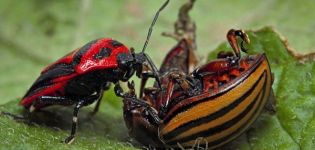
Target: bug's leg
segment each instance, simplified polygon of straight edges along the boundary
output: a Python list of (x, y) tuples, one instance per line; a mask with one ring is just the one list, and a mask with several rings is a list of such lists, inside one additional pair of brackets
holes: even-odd
[(139, 96), (142, 97), (143, 95), (144, 89), (146, 84), (149, 77), (148, 75), (150, 72), (150, 70), (148, 66), (144, 64), (143, 63), (142, 68), (141, 78), (140, 91)]
[(154, 74), (147, 64), (143, 64), (142, 69), (141, 77), (141, 81), (140, 90), (139, 97), (142, 97), (143, 95), (144, 89), (147, 82), (147, 81), (150, 77), (153, 78), (155, 77)]
[(147, 61), (149, 64), (152, 70), (152, 77), (156, 79), (157, 85), (158, 83), (159, 88), (161, 88), (161, 85), (160, 76), (157, 68), (154, 64), (152, 60), (148, 55), (144, 53), (145, 57), (146, 57)]
[(119, 82), (116, 82), (114, 87), (114, 91), (116, 95), (116, 96), (120, 97), (124, 97), (124, 92)]
[(96, 96), (98, 97), (97, 100), (97, 102), (94, 108), (94, 109), (90, 114), (90, 116), (93, 116), (98, 112), (100, 104), (102, 100), (104, 93), (103, 91), (105, 91), (109, 89), (110, 87), (110, 83), (108, 82), (104, 84), (104, 85), (99, 91)]
[(72, 123), (72, 127), (71, 131), (70, 136), (69, 136), (65, 139), (65, 143), (67, 144), (71, 144), (74, 140), (74, 139), (76, 132), (76, 127), (77, 129), (78, 116), (77, 118), (79, 110), (83, 105), (84, 107), (84, 100), (79, 102), (78, 102), (75, 107), (73, 113)]
[(147, 82), (148, 78), (143, 77), (141, 80), (140, 87), (140, 91), (139, 96), (142, 97), (144, 92), (145, 86)]
[(94, 109), (90, 114), (90, 116), (93, 116), (98, 112), (101, 101), (103, 97), (103, 94), (105, 93), (101, 92), (99, 93), (97, 94), (99, 94), (96, 105), (95, 105)]

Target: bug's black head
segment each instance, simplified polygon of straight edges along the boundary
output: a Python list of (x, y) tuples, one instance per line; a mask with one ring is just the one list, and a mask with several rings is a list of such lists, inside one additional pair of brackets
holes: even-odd
[(133, 68), (134, 63), (134, 59), (133, 56), (127, 53), (122, 53), (117, 56), (118, 67), (122, 70), (128, 70), (132, 68)]
[(129, 78), (133, 75), (135, 71), (134, 62), (135, 61), (133, 55), (129, 53), (121, 53), (117, 55), (117, 59), (118, 67), (121, 71), (120, 76), (121, 74), (120, 80), (125, 81), (129, 80)]

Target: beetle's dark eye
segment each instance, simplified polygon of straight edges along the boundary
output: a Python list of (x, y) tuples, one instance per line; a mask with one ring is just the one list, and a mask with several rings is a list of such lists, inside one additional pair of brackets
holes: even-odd
[(96, 54), (94, 58), (99, 60), (104, 58), (110, 56), (111, 52), (112, 52), (110, 48), (101, 48), (101, 50)]

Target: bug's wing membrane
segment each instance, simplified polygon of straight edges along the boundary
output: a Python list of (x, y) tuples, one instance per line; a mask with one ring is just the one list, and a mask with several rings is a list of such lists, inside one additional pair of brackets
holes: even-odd
[(74, 55), (81, 49), (79, 48), (78, 48), (74, 50), (63, 57), (59, 59), (59, 60), (54, 63), (51, 64), (42, 70), (41, 74), (43, 74), (48, 71), (52, 68), (54, 68), (54, 66), (56, 66), (60, 64), (68, 64), (72, 63)]
[(74, 70), (72, 66), (68, 64), (56, 64), (49, 69), (42, 73), (37, 79), (22, 99), (21, 104), (25, 106), (29, 106), (35, 99), (36, 101), (38, 97), (46, 95), (52, 95), (57, 96), (58, 94), (57, 90), (58, 88), (59, 92), (63, 92), (62, 90), (66, 81), (76, 76), (77, 75)]
[(58, 60), (54, 63), (53, 63), (42, 70), (41, 74), (43, 74), (52, 69), (59, 66), (59, 65), (64, 64), (72, 64), (73, 67), (72, 68), (80, 63), (81, 63), (81, 59), (83, 55), (84, 55), (89, 51), (91, 50), (91, 46), (96, 43), (99, 39), (98, 39), (91, 41), (88, 43), (79, 48), (78, 48), (67, 54), (63, 57)]

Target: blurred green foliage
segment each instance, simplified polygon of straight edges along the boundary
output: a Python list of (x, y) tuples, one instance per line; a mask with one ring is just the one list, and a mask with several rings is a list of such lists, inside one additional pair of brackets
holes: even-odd
[[(94, 39), (101, 37), (110, 37), (118, 40), (129, 47), (134, 47), (139, 51), (142, 47), (150, 24), (154, 14), (164, 0), (118, 0), (112, 1), (106, 0), (30, 0), (26, 1), (12, 0), (0, 0), (0, 97), (0, 105), (9, 102), (0, 109), (15, 112), (20, 112), (21, 108), (17, 105), (18, 101), (36, 78), (43, 67), (59, 58), (74, 49)], [(198, 53), (202, 56), (216, 48), (218, 44), (225, 40), (225, 34), (230, 28), (257, 29), (266, 26), (272, 26), (284, 36), (297, 51), (303, 53), (315, 51), (315, 10), (315, 2), (306, 0), (296, 1), (274, 0), (259, 1), (243, 0), (239, 1), (217, 0), (197, 0), (194, 8), (191, 13), (192, 18), (196, 21), (197, 31)], [(24, 143), (26, 149), (34, 147), (34, 143), (46, 146), (40, 148), (50, 148), (57, 145), (60, 149), (71, 148), (85, 149), (91, 147), (81, 143), (89, 143), (99, 150), (98, 144), (111, 146), (126, 140), (127, 134), (122, 120), (121, 101), (110, 91), (105, 94), (104, 102), (101, 107), (102, 112), (95, 117), (91, 123), (83, 123), (79, 136), (74, 145), (68, 147), (57, 142), (66, 136), (69, 132), (43, 127), (30, 127), (24, 124), (18, 124), (10, 118), (0, 118), (0, 133), (9, 132), (0, 136), (0, 140), (7, 146), (11, 145), (13, 149), (17, 148), (24, 149), (18, 145), (14, 146), (10, 143)], [(293, 107), (291, 101), (283, 101), (281, 106), (279, 115), (287, 119), (279, 120), (285, 122), (284, 128), (289, 131), (293, 138), (289, 142), (294, 141), (299, 144), (307, 146), (310, 141), (303, 137), (308, 137), (313, 140), (314, 136), (307, 133), (315, 127), (303, 121), (304, 117), (299, 115), (305, 114), (307, 120), (312, 124), (313, 104), (305, 99), (305, 103), (297, 103), (298, 108)], [(182, 0), (172, 0), (167, 8), (162, 12), (156, 25), (147, 50), (157, 64), (161, 62), (167, 52), (177, 42), (172, 39), (161, 37), (160, 33), (166, 31), (173, 31), (173, 24), (177, 18), (178, 9), (186, 1)], [(71, 110), (65, 109), (67, 116), (63, 121), (67, 122), (66, 125), (57, 125), (58, 128), (69, 129)], [(52, 142), (45, 144), (47, 140), (41, 139), (41, 135), (52, 135)], [(275, 91), (288, 85), (276, 80)], [(94, 128), (101, 130), (94, 136), (98, 138), (92, 138), (94, 133), (88, 134)], [(279, 48), (270, 49), (272, 55), (277, 56)], [(286, 99), (286, 92), (293, 92), (284, 90), (281, 98)], [(289, 85), (295, 88), (304, 88), (300, 86), (295, 87), (295, 77), (293, 83)], [(310, 79), (306, 77), (297, 81), (300, 83)], [(293, 121), (283, 116), (287, 115), (294, 116)], [(315, 90), (313, 83), (310, 91), (306, 90), (306, 94)], [(304, 113), (303, 108), (309, 103), (309, 108)], [(110, 133), (111, 127), (119, 129)], [(274, 39), (267, 39), (266, 45)], [(6, 126), (12, 126), (12, 130), (8, 130)], [(295, 111), (301, 111), (301, 113), (295, 115)], [(106, 133), (114, 138), (107, 138)], [(109, 125), (113, 119), (114, 125)], [(89, 130), (82, 130), (87, 126)], [(18, 139), (27, 139), (22, 142)], [(280, 122), (272, 119), (270, 121)], [(287, 102), (292, 105), (286, 105)]]

